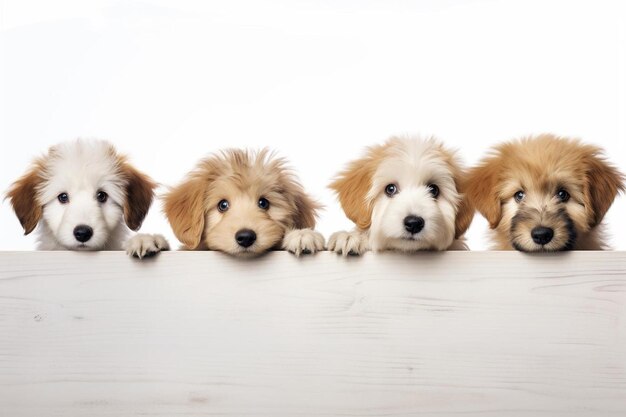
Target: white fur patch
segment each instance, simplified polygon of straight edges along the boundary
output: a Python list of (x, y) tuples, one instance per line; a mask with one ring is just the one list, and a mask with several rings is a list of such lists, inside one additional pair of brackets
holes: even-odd
[(288, 231), (283, 238), (282, 248), (298, 256), (302, 254), (311, 254), (324, 249), (324, 238), (322, 234), (309, 228), (305, 229), (296, 229)]
[(147, 256), (152, 256), (161, 251), (166, 251), (170, 249), (169, 244), (163, 236), (158, 234), (136, 234), (127, 241), (124, 246), (127, 254), (134, 257), (141, 259)]
[[(433, 139), (425, 140), (410, 138), (399, 138), (392, 146), (389, 151), (391, 155), (381, 162), (372, 180), (372, 186), (368, 194), (368, 200), (372, 202), (373, 208), (369, 238), (370, 248), (377, 251), (392, 249), (403, 251), (430, 250), (445, 250), (454, 244), (456, 213), (460, 198), (456, 188), (454, 175), (439, 142)], [(424, 219), (423, 229), (417, 233), (412, 234), (405, 229), (404, 220), (407, 216), (415, 216)], [(394, 184), (399, 191), (392, 196), (385, 195), (385, 189), (388, 184)], [(435, 198), (428, 189), (432, 183), (439, 188), (439, 195)]]
[(353, 255), (360, 255), (369, 250), (368, 240), (368, 236), (366, 232), (358, 231), (347, 232), (345, 231), (341, 231), (332, 234), (329, 239), (328, 244), (328, 250), (344, 256)]

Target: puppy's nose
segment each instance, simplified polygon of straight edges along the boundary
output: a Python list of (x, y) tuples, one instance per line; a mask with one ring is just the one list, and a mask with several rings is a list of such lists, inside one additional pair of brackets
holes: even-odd
[(87, 242), (93, 235), (93, 230), (90, 226), (84, 225), (79, 225), (74, 228), (73, 233), (76, 239), (80, 242)]
[(425, 223), (423, 218), (411, 215), (404, 218), (404, 225), (406, 230), (412, 234), (415, 234), (420, 232), (423, 228)]
[(553, 229), (541, 226), (539, 226), (532, 229), (531, 234), (533, 241), (538, 244), (544, 245), (548, 243), (553, 239), (554, 233)]
[(243, 229), (236, 232), (235, 238), (238, 244), (243, 247), (246, 248), (252, 245), (256, 240), (256, 234), (253, 230), (247, 229)]

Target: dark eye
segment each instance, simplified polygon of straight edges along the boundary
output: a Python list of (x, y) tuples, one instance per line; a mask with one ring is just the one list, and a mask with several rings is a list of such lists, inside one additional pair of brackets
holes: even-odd
[(394, 184), (389, 184), (385, 187), (385, 191), (386, 195), (390, 197), (398, 193), (398, 189), (396, 185)]
[(525, 198), (525, 194), (523, 191), (519, 191), (515, 193), (514, 196), (515, 201), (519, 203), (520, 202)]
[(258, 207), (264, 210), (265, 210), (269, 209), (270, 205), (269, 201), (265, 198), (260, 198), (258, 202)]
[(220, 212), (224, 212), (228, 210), (229, 208), (229, 203), (226, 199), (222, 200), (218, 203), (217, 207)]
[(67, 193), (62, 193), (57, 196), (59, 203), (65, 204), (69, 203), (69, 197)]
[(563, 189), (559, 189), (556, 194), (560, 201), (562, 202), (566, 202), (570, 199), (570, 195), (567, 191)]
[(108, 200), (108, 195), (107, 193), (103, 191), (99, 191), (96, 195), (97, 202), (104, 203)]
[(433, 184), (430, 184), (427, 186), (429, 191), (434, 198), (437, 198), (440, 192), (439, 188), (437, 185)]

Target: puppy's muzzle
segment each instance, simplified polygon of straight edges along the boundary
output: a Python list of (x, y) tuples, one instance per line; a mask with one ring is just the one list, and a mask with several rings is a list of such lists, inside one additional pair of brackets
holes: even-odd
[(423, 228), (425, 224), (424, 219), (421, 217), (411, 215), (404, 218), (404, 224), (405, 230), (412, 234), (416, 234), (420, 232)]
[(246, 248), (250, 247), (255, 242), (257, 237), (255, 231), (248, 229), (243, 229), (238, 231), (235, 235), (235, 239), (240, 246)]
[(84, 225), (79, 225), (74, 228), (73, 233), (75, 237), (76, 240), (82, 243), (84, 243), (90, 240), (93, 235), (93, 230), (90, 226)]
[(549, 243), (553, 239), (554, 233), (553, 229), (541, 226), (537, 226), (531, 230), (531, 236), (533, 240), (536, 244), (544, 245)]

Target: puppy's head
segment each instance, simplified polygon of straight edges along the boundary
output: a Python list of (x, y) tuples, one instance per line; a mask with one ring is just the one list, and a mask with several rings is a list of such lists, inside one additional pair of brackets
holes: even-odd
[(423, 250), (445, 250), (466, 231), (473, 217), (473, 210), (462, 198), (462, 171), (453, 153), (443, 147), (441, 143), (433, 139), (392, 138), (382, 145), (370, 147), (364, 157), (351, 163), (329, 187), (336, 191), (345, 214), (362, 230), (369, 229), (371, 247), (376, 250), (393, 249), (406, 251)]
[(469, 199), (490, 223), (490, 228), (495, 229), (500, 248), (510, 247), (527, 252), (568, 250), (574, 248), (578, 239), (600, 223), (618, 192), (624, 188), (622, 175), (605, 161), (599, 148), (582, 144), (577, 140), (566, 139), (547, 134), (532, 138), (528, 138), (499, 145), (482, 163), (470, 171), (466, 191)]
[(201, 161), (182, 184), (172, 189), (165, 196), (164, 211), (178, 239), (189, 249), (205, 249), (218, 250), (235, 255), (257, 255), (279, 246), (286, 231), (290, 229), (314, 227), (318, 204), (309, 198), (290, 170), (286, 168), (284, 160), (275, 158), (266, 150), (255, 152), (240, 150), (227, 150)]
[(7, 195), (26, 235), (32, 232), (39, 222), (43, 222), (47, 234), (40, 239), (54, 239), (54, 245), (70, 250), (98, 250), (106, 247), (112, 234), (122, 223), (122, 217), (131, 230), (138, 230), (152, 202), (156, 184), (149, 178), (132, 167), (125, 158), (117, 153), (112, 145), (105, 141), (80, 139), (51, 147), (46, 155), (35, 160), (30, 170), (13, 184)]

